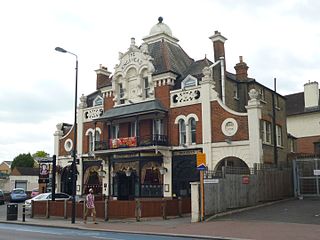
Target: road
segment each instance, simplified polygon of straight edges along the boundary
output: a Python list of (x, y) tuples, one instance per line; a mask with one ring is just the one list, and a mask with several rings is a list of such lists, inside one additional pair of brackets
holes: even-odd
[[(81, 230), (75, 229), (71, 229), (51, 227), (43, 227), (23, 225), (13, 224), (0, 224), (0, 240), (33, 240), (37, 239), (48, 240), (60, 239), (68, 240), (74, 239), (79, 240), (96, 239), (129, 240), (133, 239), (146, 240), (152, 239), (157, 240), (180, 240), (187, 239), (184, 237), (175, 237), (165, 236), (140, 234), (108, 232), (100, 231)], [(198, 239), (196, 238), (187, 238), (190, 239)]]
[(295, 200), (286, 201), (272, 205), (254, 209), (222, 217), (215, 219), (215, 221), (223, 220), (240, 221), (267, 221), (275, 223), (286, 223), (309, 224), (313, 224), (320, 225), (320, 198), (305, 198), (307, 199), (299, 200), (295, 199)]

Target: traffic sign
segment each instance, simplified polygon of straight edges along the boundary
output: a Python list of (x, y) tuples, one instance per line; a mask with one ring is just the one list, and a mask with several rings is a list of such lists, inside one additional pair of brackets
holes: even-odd
[(206, 154), (204, 153), (198, 152), (197, 155), (197, 169), (200, 170), (205, 170), (206, 168)]

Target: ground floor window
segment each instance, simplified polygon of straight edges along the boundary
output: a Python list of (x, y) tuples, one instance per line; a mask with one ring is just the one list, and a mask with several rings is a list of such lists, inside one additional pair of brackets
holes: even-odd
[(119, 201), (120, 200), (130, 200), (135, 198), (133, 197), (163, 197), (163, 177), (160, 173), (159, 168), (161, 167), (162, 159), (159, 159), (155, 161), (146, 159), (138, 161), (131, 161), (125, 162), (121, 161), (113, 163), (112, 182), (113, 183), (112, 190), (112, 195), (117, 197)]

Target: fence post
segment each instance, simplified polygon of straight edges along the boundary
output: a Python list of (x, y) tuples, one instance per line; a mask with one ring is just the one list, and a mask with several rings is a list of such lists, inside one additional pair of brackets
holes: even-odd
[(30, 218), (33, 218), (34, 216), (34, 200), (31, 200), (31, 211)]
[(67, 201), (65, 198), (64, 203), (64, 219), (67, 219)]
[(180, 197), (178, 197), (178, 213), (179, 217), (182, 217), (182, 198)]
[(136, 221), (140, 222), (141, 216), (141, 203), (139, 199), (137, 199), (135, 203), (137, 204), (135, 204), (136, 206), (135, 211), (136, 217)]
[(162, 204), (162, 216), (165, 221), (167, 218), (167, 214), (166, 209), (167, 211), (167, 202), (164, 198)]
[(225, 178), (226, 170), (224, 166), (222, 166), (222, 178)]
[(23, 206), (22, 220), (24, 223), (25, 221), (25, 204), (23, 204), (22, 208)]
[(109, 220), (108, 213), (108, 199), (105, 199), (105, 203), (104, 208), (105, 212), (104, 217), (105, 217), (105, 221), (108, 221)]
[(46, 216), (44, 217), (49, 218), (49, 200), (47, 200), (46, 203)]

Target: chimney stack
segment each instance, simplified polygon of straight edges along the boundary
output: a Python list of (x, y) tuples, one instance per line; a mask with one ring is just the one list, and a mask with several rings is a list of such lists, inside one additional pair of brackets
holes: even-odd
[(220, 57), (223, 57), (225, 60), (225, 53), (224, 44), (227, 39), (228, 38), (223, 37), (219, 31), (215, 31), (215, 34), (213, 36), (209, 37), (212, 40), (213, 44), (214, 52), (214, 56), (215, 62), (220, 60)]
[(111, 79), (109, 77), (111, 74), (106, 67), (102, 66), (102, 64), (100, 64), (99, 69), (95, 70), (95, 71), (97, 75), (96, 88), (97, 90), (103, 87), (107, 86), (111, 84)]
[(248, 75), (247, 71), (249, 67), (247, 65), (244, 61), (243, 63), (243, 57), (241, 56), (239, 56), (239, 63), (236, 64), (234, 68), (235, 68), (236, 72), (236, 79), (242, 81), (247, 79)]
[(305, 84), (304, 85), (304, 98), (305, 108), (318, 108), (319, 106), (319, 87), (318, 82), (314, 81), (315, 82), (310, 82), (310, 79), (309, 82)]

